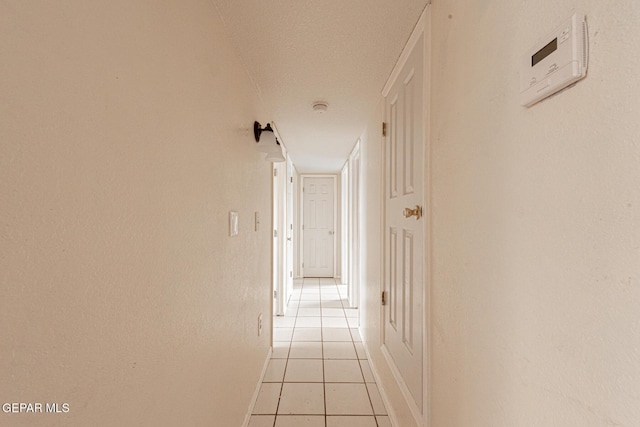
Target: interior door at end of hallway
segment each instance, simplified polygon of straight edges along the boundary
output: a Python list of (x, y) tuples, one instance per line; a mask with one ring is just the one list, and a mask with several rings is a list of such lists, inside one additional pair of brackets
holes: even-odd
[(334, 223), (335, 189), (334, 191), (335, 177), (305, 177), (303, 185), (303, 277), (334, 277), (334, 246), (335, 240)]

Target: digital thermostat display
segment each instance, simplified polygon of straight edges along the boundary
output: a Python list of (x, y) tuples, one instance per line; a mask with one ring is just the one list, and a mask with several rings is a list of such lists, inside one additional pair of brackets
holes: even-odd
[(557, 38), (554, 38), (553, 40), (537, 52), (531, 57), (532, 66), (534, 66), (553, 52), (557, 50)]
[(520, 87), (521, 105), (530, 106), (578, 81), (586, 76), (588, 61), (588, 50), (587, 29), (584, 15), (574, 14), (571, 18), (537, 43), (522, 57), (520, 77)]

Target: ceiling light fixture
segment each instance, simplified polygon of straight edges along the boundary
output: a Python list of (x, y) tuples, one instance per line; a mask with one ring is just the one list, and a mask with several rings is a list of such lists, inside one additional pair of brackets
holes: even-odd
[(328, 108), (328, 103), (323, 101), (315, 101), (312, 106), (313, 110), (317, 113), (322, 114), (326, 112)]

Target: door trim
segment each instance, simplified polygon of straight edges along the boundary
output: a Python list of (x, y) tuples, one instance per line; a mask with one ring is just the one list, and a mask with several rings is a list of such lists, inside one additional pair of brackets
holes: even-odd
[[(431, 105), (430, 101), (431, 49), (431, 37), (430, 32), (431, 10), (430, 1), (426, 6), (386, 83), (382, 92), (383, 101), (386, 98), (407, 61), (413, 49), (421, 38), (424, 40), (423, 61), (423, 77), (424, 81), (423, 92), (423, 124), (424, 128), (423, 155), (424, 174), (423, 178), (424, 222), (425, 220), (423, 243), (424, 252), (423, 279), (424, 286), (422, 298), (423, 316), (422, 322), (423, 344), (422, 412), (415, 403), (399, 372), (392, 362), (392, 358), (385, 345), (385, 309), (381, 306), (380, 312), (380, 333), (381, 351), (391, 371), (416, 422), (421, 426), (429, 427), (431, 408), (430, 402), (431, 366), (431, 341), (430, 326), (431, 310), (430, 306), (432, 261), (431, 260), (432, 247), (431, 243), (432, 227), (431, 193), (430, 130), (430, 117)], [(381, 248), (385, 249), (386, 199), (386, 186), (384, 180), (385, 175), (386, 153), (385, 146), (387, 137), (382, 137), (381, 142), (381, 148), (383, 155), (381, 179), (382, 197), (380, 205), (382, 222), (380, 236)], [(385, 262), (380, 264), (380, 277), (385, 278)], [(385, 291), (385, 284), (383, 279), (380, 284), (380, 292)], [(383, 108), (382, 117), (384, 123), (386, 113)]]
[(341, 202), (340, 213), (341, 217), (340, 221), (341, 227), (340, 232), (341, 232), (340, 255), (341, 255), (340, 272), (339, 276), (342, 284), (350, 285), (350, 262), (348, 246), (349, 242), (348, 236), (350, 232), (350, 227), (349, 223), (350, 217), (350, 210), (349, 208), (351, 195), (349, 189), (349, 182), (350, 172), (349, 163), (347, 160), (341, 171), (340, 179), (341, 189)]
[(285, 288), (286, 250), (283, 237), (287, 235), (282, 231), (286, 227), (285, 223), (286, 219), (286, 167), (285, 163), (273, 163), (272, 190), (272, 276), (273, 285), (272, 288), (276, 293), (274, 297), (274, 315), (279, 316), (284, 315), (287, 307), (286, 301)]
[(361, 165), (360, 139), (358, 139), (348, 158), (349, 172), (348, 183), (349, 203), (348, 210), (349, 214), (348, 235), (347, 247), (342, 249), (349, 251), (349, 277), (348, 290), (349, 302), (351, 307), (359, 307), (360, 301), (361, 263), (361, 254), (360, 250), (361, 236), (360, 222), (361, 212)]
[(291, 159), (287, 153), (286, 160), (285, 198), (285, 217), (283, 234), (286, 239), (283, 243), (285, 252), (284, 259), (285, 263), (284, 276), (285, 289), (284, 293), (285, 301), (288, 302), (293, 292), (293, 286), (294, 280), (293, 276), (294, 264), (294, 223), (295, 221), (294, 216), (295, 206), (294, 208), (295, 189), (294, 178), (295, 172), (295, 168)]
[(304, 209), (304, 196), (305, 178), (331, 178), (333, 183), (333, 222), (332, 226), (334, 231), (333, 248), (333, 263), (332, 278), (336, 278), (337, 256), (337, 243), (341, 238), (341, 234), (336, 227), (337, 223), (337, 206), (338, 208), (337, 197), (338, 193), (337, 188), (337, 175), (333, 174), (300, 174), (301, 180), (301, 184), (299, 188), (299, 231), (301, 238), (301, 242), (299, 250), (299, 268), (301, 273), (301, 277), (305, 277), (304, 266), (303, 268), (304, 252), (304, 231), (303, 227)]

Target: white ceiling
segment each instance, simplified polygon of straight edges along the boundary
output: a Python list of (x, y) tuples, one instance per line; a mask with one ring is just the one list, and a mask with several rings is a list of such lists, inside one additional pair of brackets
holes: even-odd
[[(366, 122), (379, 102), (383, 86), (422, 12), (428, 0), (214, 0), (238, 51), (258, 89), (270, 116), (263, 120), (273, 122), (299, 173), (339, 172), (357, 139), (365, 129)], [(327, 112), (320, 114), (312, 110), (312, 103), (320, 100), (330, 104)]]

